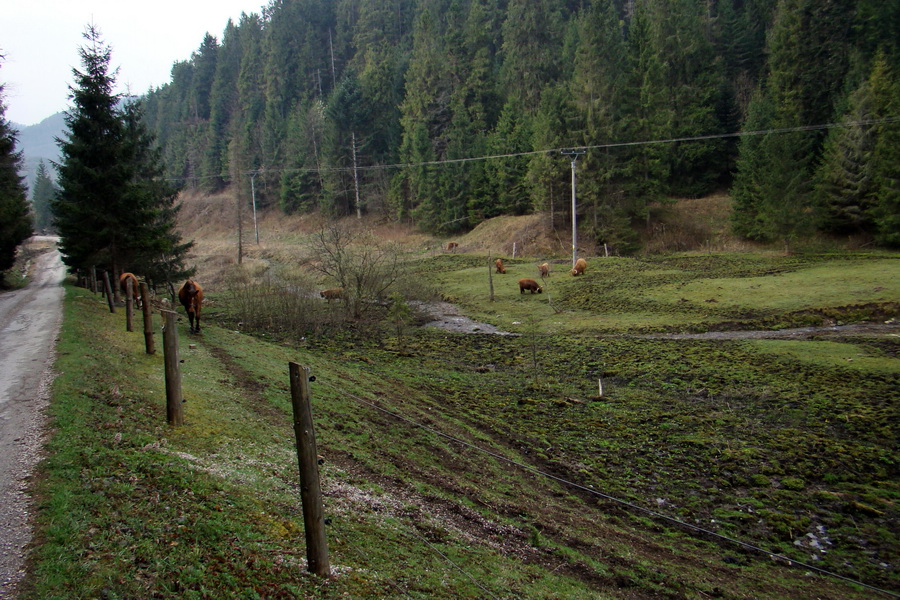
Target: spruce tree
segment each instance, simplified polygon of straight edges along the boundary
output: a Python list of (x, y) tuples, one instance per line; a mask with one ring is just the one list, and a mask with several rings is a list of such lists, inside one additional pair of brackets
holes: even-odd
[(99, 30), (90, 25), (84, 34), (88, 44), (80, 49), (84, 71), (73, 70), (77, 82), (71, 89), (74, 107), (66, 113), (67, 136), (59, 141), (62, 159), (57, 166), (59, 191), (51, 204), (65, 264), (71, 269), (98, 267), (117, 273), (127, 269), (159, 283), (171, 282), (189, 272), (184, 267), (184, 257), (191, 244), (182, 243), (175, 229), (176, 191), (162, 178), (163, 168), (155, 140), (141, 120), (140, 105), (135, 102), (127, 102), (124, 109), (119, 108), (120, 96), (114, 93), (115, 73), (108, 70), (112, 51), (102, 41)]
[(124, 129), (117, 107), (120, 96), (114, 92), (115, 72), (110, 72), (111, 49), (103, 43), (99, 29), (92, 25), (83, 33), (87, 44), (81, 47), (79, 53), (84, 70), (73, 69), (75, 84), (69, 88), (74, 105), (65, 115), (67, 130), (65, 139), (60, 139), (61, 160), (57, 166), (60, 191), (52, 204), (64, 262), (71, 270), (89, 268), (95, 265), (117, 272), (122, 269), (120, 250), (129, 232), (122, 227), (121, 216), (124, 210), (123, 199), (129, 176), (121, 163)]
[(32, 225), (28, 207), (24, 178), (19, 175), (22, 165), (22, 155), (16, 148), (17, 139), (16, 132), (5, 118), (5, 105), (3, 101), (3, 92), (4, 86), (0, 84), (0, 271), (5, 271), (13, 265), (17, 247), (32, 234)]
[(52, 222), (51, 203), (57, 192), (57, 188), (51, 177), (43, 159), (39, 163), (32, 192), (32, 207), (34, 215), (34, 226), (36, 231), (43, 232), (49, 231), (52, 227)]

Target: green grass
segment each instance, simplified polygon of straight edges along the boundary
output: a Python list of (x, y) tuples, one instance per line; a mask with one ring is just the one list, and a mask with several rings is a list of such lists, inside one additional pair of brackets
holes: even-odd
[[(703, 330), (724, 323), (744, 322), (751, 327), (780, 318), (784, 325), (820, 324), (821, 319), (796, 314), (815, 310), (827, 317), (846, 316), (849, 308), (861, 305), (892, 305), (895, 312), (900, 294), (900, 262), (894, 255), (821, 255), (797, 257), (756, 256), (724, 254), (635, 259), (625, 258), (592, 258), (585, 276), (576, 278), (561, 270), (567, 265), (554, 265), (555, 271), (543, 283), (545, 292), (541, 295), (519, 294), (517, 282), (522, 276), (537, 279), (535, 264), (525, 261), (510, 261), (507, 275), (493, 275), (495, 301), (491, 304), (486, 266), (470, 267), (473, 257), (459, 258), (458, 270), (447, 270), (448, 256), (419, 268), (435, 279), (446, 297), (465, 306), (471, 315), (508, 331), (523, 332), (523, 323), (531, 318), (540, 320), (547, 333), (563, 332), (649, 330), (694, 328)], [(872, 317), (865, 309), (856, 318)]]
[[(796, 312), (875, 303), (878, 314), (891, 316), (892, 302), (865, 295), (895, 264), (886, 257), (797, 257), (689, 256), (591, 261), (585, 278), (553, 273), (546, 294), (520, 296), (514, 282), (535, 266), (513, 260), (509, 275), (493, 277), (497, 301), (486, 301), (486, 268), (478, 256), (426, 256), (414, 267), (472, 314), (522, 336), (454, 335), (430, 328), (408, 332), (402, 351), (389, 326), (277, 344), (278, 332), (238, 333), (229, 323), (225, 297), (217, 297), (200, 337), (181, 332), (186, 426), (174, 429), (166, 426), (161, 357), (143, 354), (143, 335), (124, 332), (124, 319), (82, 289), (68, 288), (52, 412), (55, 430), (40, 482), (39, 543), (24, 598), (110, 597), (599, 598), (644, 597), (869, 598), (872, 592), (781, 564), (724, 542), (715, 542), (615, 502), (610, 496), (887, 589), (898, 589), (898, 577), (881, 563), (896, 564), (900, 557), (892, 524), (898, 521), (898, 338), (871, 334), (824, 341), (710, 341), (645, 339), (622, 333), (696, 326), (796, 323)], [(289, 360), (309, 366), (323, 481), (333, 577), (325, 581), (306, 575), (287, 376)], [(778, 291), (785, 278), (794, 278), (795, 302), (737, 306), (745, 282)], [(702, 296), (725, 288), (736, 305), (679, 300), (686, 287)], [(830, 300), (805, 286), (831, 280)], [(844, 286), (850, 264), (868, 279)], [(826, 553), (807, 545), (809, 533), (828, 543)]]

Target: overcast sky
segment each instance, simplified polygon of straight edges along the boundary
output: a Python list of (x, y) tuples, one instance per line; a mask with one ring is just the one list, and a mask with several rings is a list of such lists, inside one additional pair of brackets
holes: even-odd
[(78, 51), (85, 41), (82, 35), (90, 22), (98, 27), (106, 44), (112, 48), (111, 69), (118, 67), (117, 91), (142, 95), (150, 89), (169, 82), (172, 63), (189, 59), (201, 44), (207, 31), (220, 42), (229, 17), (238, 23), (242, 12), (260, 13), (267, 0), (147, 0), (141, 3), (130, 0), (2, 0), (0, 22), (0, 53), (6, 56), (0, 64), (0, 83), (4, 84), (5, 119), (24, 125), (33, 125), (54, 114), (69, 109), (69, 87), (74, 81), (72, 69), (81, 67)]

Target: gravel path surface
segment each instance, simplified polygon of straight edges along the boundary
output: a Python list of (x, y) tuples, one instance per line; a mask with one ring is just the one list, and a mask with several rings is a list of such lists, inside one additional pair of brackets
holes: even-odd
[(46, 427), (44, 410), (48, 403), (53, 374), (54, 353), (62, 315), (63, 290), (60, 284), (65, 274), (65, 268), (55, 247), (33, 259), (29, 284), (23, 289), (0, 294), (0, 600), (11, 600), (16, 597), (16, 589), (23, 576), (27, 548), (32, 536), (31, 521), (32, 501), (27, 491), (33, 471), (41, 456)]

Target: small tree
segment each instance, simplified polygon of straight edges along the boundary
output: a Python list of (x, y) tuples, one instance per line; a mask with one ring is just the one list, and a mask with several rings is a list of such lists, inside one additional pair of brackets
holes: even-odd
[(382, 300), (399, 277), (399, 252), (395, 245), (386, 243), (369, 230), (347, 224), (332, 222), (321, 229), (314, 237), (311, 249), (313, 255), (317, 258), (316, 269), (344, 289), (344, 301), (354, 318), (361, 318), (366, 307)]
[(398, 349), (403, 352), (405, 348), (404, 339), (403, 335), (405, 327), (412, 318), (412, 312), (404, 297), (398, 292), (394, 292), (389, 299), (390, 304), (388, 310), (388, 320), (394, 325), (396, 332)]
[(39, 163), (32, 193), (32, 207), (34, 215), (34, 224), (36, 231), (45, 232), (52, 229), (52, 220), (51, 203), (58, 190), (50, 175), (46, 166), (42, 159)]

